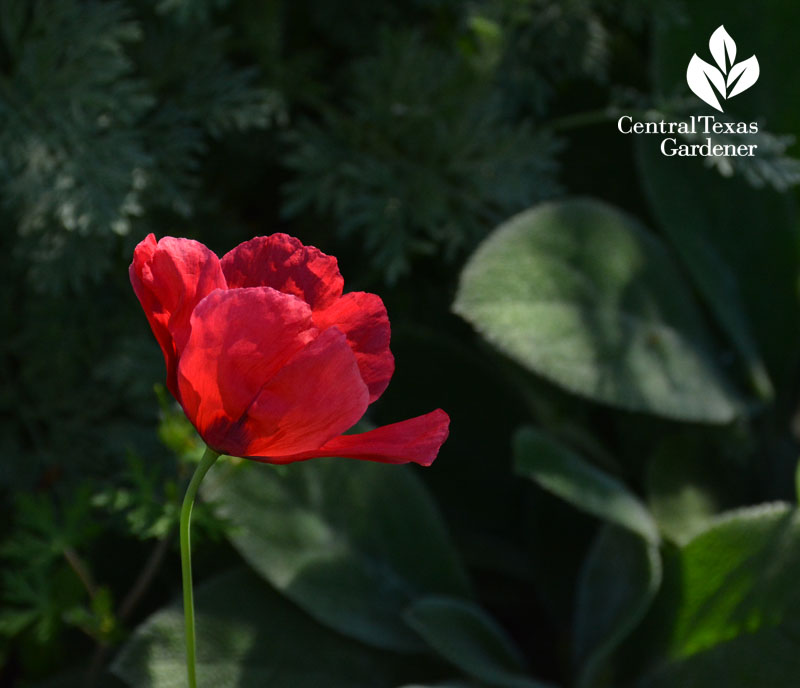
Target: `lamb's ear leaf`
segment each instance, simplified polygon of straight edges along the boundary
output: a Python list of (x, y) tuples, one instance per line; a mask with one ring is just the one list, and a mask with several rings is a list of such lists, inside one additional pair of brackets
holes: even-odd
[(784, 503), (773, 503), (731, 511), (718, 517), (708, 528), (692, 538), (668, 561), (664, 585), (656, 604), (666, 616), (659, 624), (668, 637), (663, 656), (634, 685), (638, 688), (705, 688), (711, 685), (729, 688), (750, 688), (754, 686), (794, 686), (800, 671), (800, 590), (797, 583), (800, 566), (800, 516), (796, 508)]
[(320, 623), (370, 645), (407, 653), (424, 649), (424, 644), (402, 619), (402, 613), (415, 597), (436, 594), (470, 597), (470, 584), (437, 507), (410, 467), (334, 458), (295, 463), (285, 468), (246, 461), (235, 463), (221, 460), (209, 473), (200, 489), (203, 497), (213, 501), (218, 514), (233, 525), (226, 536), (248, 564), (267, 581)]
[(419, 599), (407, 611), (405, 617), (407, 621), (436, 653), (468, 675), (496, 688), (555, 688), (528, 677), (522, 654), (505, 632), (481, 607), (468, 601), (441, 596), (434, 596)]
[(679, 420), (726, 424), (745, 411), (741, 401), (717, 365), (714, 341), (684, 277), (659, 239), (626, 213), (593, 199), (573, 199), (541, 204), (506, 221), (479, 246), (463, 270), (453, 310), (470, 322), (485, 339), (521, 366), (577, 394), (602, 403)]
[(515, 434), (513, 442), (515, 472), (536, 482), (539, 486), (569, 502), (576, 508), (635, 533), (651, 543), (658, 544), (660, 538), (655, 521), (645, 505), (622, 482), (589, 463), (563, 445), (532, 427), (523, 427)]
[[(249, 570), (242, 568), (221, 574), (196, 589), (197, 667), (200, 688), (235, 686), (241, 688), (320, 688), (370, 688), (403, 684), (420, 671), (409, 672), (407, 657), (369, 647), (334, 632), (317, 623)], [(144, 621), (134, 632), (114, 661), (112, 671), (133, 688), (173, 688), (186, 685), (184, 625), (182, 605), (177, 601)], [(313, 648), (313, 662), (309, 658), (309, 648)]]
[(658, 547), (630, 531), (614, 526), (606, 526), (598, 533), (581, 570), (577, 594), (573, 642), (573, 658), (578, 674), (580, 688), (588, 688), (597, 684), (611, 655), (641, 622), (653, 602), (662, 580), (662, 567)]

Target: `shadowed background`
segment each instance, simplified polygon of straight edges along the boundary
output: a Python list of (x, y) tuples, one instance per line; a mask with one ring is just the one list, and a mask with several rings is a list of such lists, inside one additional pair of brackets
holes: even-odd
[[(800, 254), (795, 210), (800, 102), (792, 81), (800, 50), (789, 31), (800, 22), (800, 5), (773, 0), (754, 7), (742, 1), (611, 0), (412, 0), (402, 3), (254, 0), (0, 0), (0, 687), (182, 686), (183, 666), (176, 525), (182, 492), (203, 448), (164, 387), (164, 361), (126, 276), (134, 246), (149, 232), (198, 239), (220, 255), (252, 236), (283, 231), (338, 258), (346, 289), (377, 292), (388, 306), (397, 372), (363, 422), (369, 428), (443, 407), (452, 416), (451, 436), (429, 470), (328, 459), (281, 467), (221, 461), (204, 486), (194, 528), (200, 685), (237, 688), (564, 687), (594, 688), (791, 687), (800, 673), (796, 494)], [(693, 52), (710, 61), (708, 38), (721, 23), (738, 45), (737, 59), (758, 55), (760, 81), (726, 104), (719, 121), (758, 121), (758, 133), (731, 142), (759, 145), (757, 159), (664, 158), (659, 136), (621, 135), (616, 118), (675, 121), (713, 113), (686, 87), (685, 70)]]

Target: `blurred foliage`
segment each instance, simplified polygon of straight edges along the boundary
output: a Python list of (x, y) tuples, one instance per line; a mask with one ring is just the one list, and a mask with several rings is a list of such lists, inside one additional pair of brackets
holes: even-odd
[[(201, 442), (178, 406), (168, 399), (162, 386), (156, 387), (162, 410), (157, 434), (175, 456), (174, 464), (166, 466), (146, 461), (132, 452), (127, 456), (127, 467), (116, 474), (113, 486), (90, 477), (74, 484), (55, 502), (53, 492), (18, 493), (13, 528), (0, 547), (0, 561), (4, 565), (0, 577), (0, 635), (23, 642), (23, 662), (29, 663), (34, 675), (49, 661), (63, 661), (65, 630), (75, 627), (102, 647), (118, 643), (124, 636), (120, 627), (144, 595), (143, 583), (150, 584), (176, 536), (184, 481), (198, 459)], [(136, 579), (127, 571), (121, 572), (132, 585), (124, 599), (116, 603), (110, 587), (96, 583), (95, 566), (102, 570), (102, 551), (115, 538), (157, 541)], [(194, 517), (193, 539), (219, 541), (230, 525), (212, 510), (213, 502), (198, 503)]]
[(533, 133), (530, 122), (515, 122), (502, 116), (502, 101), (461, 57), (424, 45), (417, 35), (385, 32), (378, 57), (366, 57), (354, 62), (349, 80), (353, 92), (342, 111), (323, 107), (321, 123), (302, 121), (290, 137), (295, 151), (286, 159), (297, 178), (286, 186), (287, 200), (283, 213), (291, 217), (308, 208), (333, 217), (341, 236), (358, 235), (373, 263), (391, 283), (408, 271), (414, 254), (443, 254), (446, 260), (461, 254), (493, 224), (510, 213), (559, 192), (555, 181), (557, 142), (547, 133)]
[(232, 522), (230, 541), (243, 558), (272, 585), (316, 619), (367, 644), (400, 651), (420, 650), (421, 642), (402, 620), (402, 612), (416, 599), (427, 594), (447, 594), (470, 597), (469, 582), (434, 504), (413, 474), (381, 465), (323, 459), (283, 469), (261, 470), (245, 461), (217, 468), (203, 485), (203, 495), (217, 502), (217, 513)]
[(0, 114), (0, 144), (4, 152), (0, 178), (8, 206), (14, 212), (19, 239), (15, 251), (29, 259), (30, 287), (61, 293), (67, 284), (74, 287), (102, 278), (109, 271), (113, 235), (129, 235), (133, 224), (153, 208), (164, 207), (188, 216), (194, 208), (198, 157), (206, 147), (208, 136), (219, 136), (227, 131), (265, 127), (281, 114), (279, 98), (254, 84), (254, 70), (235, 68), (226, 56), (225, 31), (214, 24), (208, 12), (187, 13), (171, 2), (153, 8), (144, 3), (62, 1), (54, 3), (4, 0), (0, 8), (3, 39)]
[[(411, 0), (401, 3), (258, 0), (0, 0), (0, 403), (0, 685), (18, 688), (181, 685), (183, 664), (175, 526), (183, 489), (204, 447), (163, 385), (163, 361), (126, 278), (134, 245), (149, 232), (198, 238), (220, 254), (253, 235), (283, 230), (338, 257), (348, 288), (380, 292), (391, 315), (397, 370), (388, 392), (370, 411), (369, 422), (387, 423), (441, 406), (452, 416), (451, 436), (433, 468), (420, 470), (330, 459), (277, 468), (224, 459), (209, 476), (193, 518), (201, 680), (208, 686), (450, 687), (703, 688), (796, 685), (799, 623), (796, 490), (800, 388), (800, 239), (796, 214), (800, 96), (787, 86), (799, 49), (784, 33), (800, 19), (800, 6), (775, 0), (760, 6), (757, 26), (744, 0), (689, 3), (678, 0)], [(722, 21), (744, 53), (759, 55), (760, 82), (726, 106), (725, 119), (759, 123), (758, 158), (664, 159), (653, 137), (623, 137), (614, 125), (621, 113), (656, 121), (703, 113), (685, 85), (686, 62)]]

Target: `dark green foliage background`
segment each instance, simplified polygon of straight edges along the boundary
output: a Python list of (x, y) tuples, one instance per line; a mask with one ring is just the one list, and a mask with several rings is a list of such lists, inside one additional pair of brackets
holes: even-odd
[[(793, 79), (800, 53), (792, 32), (800, 20), (797, 3), (663, 0), (408, 0), (402, 3), (314, 0), (0, 0), (0, 687), (183, 685), (176, 523), (181, 494), (202, 447), (163, 388), (163, 361), (126, 276), (134, 246), (148, 233), (196, 238), (220, 254), (254, 235), (284, 231), (337, 257), (348, 289), (377, 292), (388, 305), (397, 370), (387, 393), (367, 414), (366, 424), (388, 423), (442, 407), (452, 416), (451, 437), (427, 471), (327, 460), (282, 468), (224, 463), (211, 475), (195, 517), (201, 685), (292, 687), (459, 686), (649, 688), (796, 686), (800, 618), (796, 488), (800, 344), (800, 240), (796, 215), (800, 105)], [(762, 78), (719, 117), (759, 123), (757, 161), (663, 158), (656, 137), (622, 136), (615, 127), (618, 115), (674, 120), (708, 112), (685, 86), (684, 69), (694, 51), (706, 59), (710, 32), (724, 22), (743, 59), (757, 52)]]

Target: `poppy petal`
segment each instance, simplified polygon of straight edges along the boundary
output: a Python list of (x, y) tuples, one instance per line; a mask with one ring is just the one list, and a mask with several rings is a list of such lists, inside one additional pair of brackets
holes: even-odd
[(394, 358), (389, 348), (390, 340), (390, 324), (384, 304), (378, 295), (362, 292), (350, 292), (334, 302), (328, 309), (313, 312), (314, 323), (322, 330), (334, 325), (344, 333), (355, 355), (362, 378), (369, 390), (371, 403), (381, 396), (388, 385), (394, 371)]
[(302, 300), (267, 287), (215, 291), (198, 304), (191, 316), (191, 330), (178, 364), (178, 382), (182, 406), (202, 437), (216, 449), (229, 449), (221, 444), (230, 427), (238, 423), (257, 397), (262, 387), (278, 374), (282, 367), (319, 334), (313, 323), (309, 306)]
[(315, 310), (327, 308), (342, 294), (343, 282), (336, 258), (325, 254), (314, 247), (304, 245), (298, 240), (285, 234), (279, 233), (269, 236), (257, 237), (241, 244), (221, 258), (221, 265), (229, 287), (234, 288), (266, 286), (301, 298)]
[(154, 235), (150, 234), (137, 245), (129, 272), (131, 283), (163, 352), (167, 369), (167, 386), (174, 396), (178, 399), (177, 370), (177, 360), (188, 338), (190, 317), (196, 305), (215, 289), (225, 289), (227, 285), (216, 255), (201, 243), (192, 240), (166, 237), (157, 242)]
[(344, 334), (334, 327), (326, 330), (284, 366), (279, 373), (262, 388), (242, 424), (247, 444), (239, 455), (248, 457), (252, 456), (293, 454), (315, 449), (353, 426), (363, 415), (369, 403), (368, 389), (361, 378), (355, 358)]
[(287, 456), (251, 457), (269, 463), (281, 464), (321, 457), (341, 457), (395, 464), (411, 462), (427, 466), (433, 462), (449, 432), (449, 416), (441, 408), (424, 415), (378, 428), (364, 433), (338, 436), (317, 449)]

